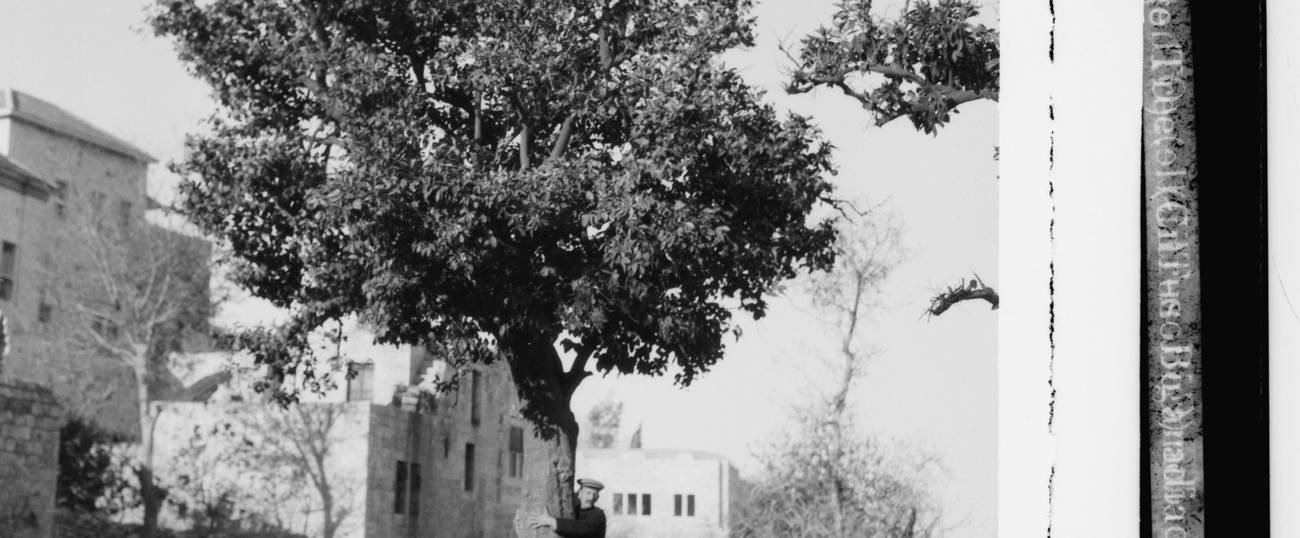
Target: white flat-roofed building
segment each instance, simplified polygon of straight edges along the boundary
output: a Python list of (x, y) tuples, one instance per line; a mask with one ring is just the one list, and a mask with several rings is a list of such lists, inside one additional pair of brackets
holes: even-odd
[(607, 538), (712, 538), (729, 536), (732, 521), (744, 490), (736, 469), (726, 457), (696, 450), (660, 449), (580, 449), (577, 454), (577, 477), (594, 478), (606, 484), (596, 505), (607, 514)]

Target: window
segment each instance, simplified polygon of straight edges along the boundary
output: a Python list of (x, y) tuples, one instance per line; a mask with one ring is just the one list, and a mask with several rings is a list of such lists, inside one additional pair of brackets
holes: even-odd
[(410, 463), (398, 460), (396, 464), (396, 478), (394, 482), (394, 502), (393, 509), (395, 514), (401, 514), (406, 513), (416, 517), (419, 513), (419, 506), (421, 483), (421, 466), (417, 463)]
[(623, 504), (623, 494), (619, 493), (615, 493), (613, 497), (613, 510), (614, 514), (622, 514)]
[(118, 209), (119, 227), (124, 230), (129, 229), (133, 221), (132, 204), (130, 201), (123, 200), (119, 200)]
[(477, 370), (471, 370), (471, 404), (470, 408), (471, 414), (471, 424), (475, 426), (479, 425), (481, 420), (480, 413), (481, 373)]
[(396, 478), (394, 488), (394, 514), (404, 514), (407, 502), (406, 495), (408, 487), (408, 467), (406, 462), (400, 460), (396, 462)]
[(449, 436), (445, 435), (443, 439), (443, 455), (445, 459), (449, 457), (450, 445), (450, 441)]
[(409, 463), (409, 480), (410, 485), (409, 504), (409, 514), (413, 516), (418, 516), (419, 512), (421, 483), (421, 465), (417, 463)]
[(651, 515), (651, 498), (650, 494), (641, 494), (642, 515)]
[(691, 494), (687, 496), (687, 516), (695, 516), (695, 495)]
[(474, 470), (475, 446), (471, 443), (465, 444), (464, 465), (464, 491), (470, 492), (474, 490)]
[(66, 206), (67, 184), (65, 181), (56, 181), (57, 189), (56, 187), (53, 207), (56, 218), (63, 220), (66, 218)]
[(13, 300), (16, 285), (15, 281), (16, 273), (17, 259), (16, 244), (9, 242), (4, 242), (0, 244), (0, 300)]
[(110, 340), (116, 340), (119, 335), (118, 326), (109, 318), (96, 316), (92, 321), (91, 326), (92, 330), (104, 338)]
[(674, 494), (674, 507), (673, 516), (682, 516), (682, 494)]
[(368, 401), (373, 399), (373, 387), (374, 367), (374, 363), (358, 363), (354, 362), (349, 364), (350, 374), (347, 383), (347, 397), (348, 401)]
[(633, 493), (629, 493), (627, 496), (627, 515), (637, 515), (637, 494)]
[(44, 323), (50, 322), (52, 315), (52, 307), (47, 299), (45, 290), (41, 290), (38, 305), (38, 313), (37, 317), (39, 322)]
[(513, 478), (519, 478), (522, 474), (524, 457), (523, 446), (523, 428), (516, 426), (510, 426), (509, 449), (510, 455), (509, 476)]
[(102, 213), (106, 200), (106, 194), (99, 192), (91, 192), (89, 196), (90, 198), (90, 207), (94, 216), (99, 217)]

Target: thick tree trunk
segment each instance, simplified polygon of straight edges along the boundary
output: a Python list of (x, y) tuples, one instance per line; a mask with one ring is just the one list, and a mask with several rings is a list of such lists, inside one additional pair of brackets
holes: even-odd
[(552, 538), (558, 536), (548, 529), (532, 529), (527, 526), (526, 518), (530, 515), (548, 513), (556, 517), (571, 518), (576, 516), (576, 504), (573, 496), (575, 475), (576, 422), (568, 429), (569, 433), (553, 436), (549, 439), (533, 438), (530, 443), (526, 443), (524, 473), (525, 482), (521, 502), (515, 518), (516, 535), (521, 538)]
[(134, 370), (137, 387), (139, 414), (141, 430), (141, 449), (140, 460), (135, 470), (144, 511), (143, 523), (141, 534), (141, 538), (152, 538), (156, 532), (161, 507), (168, 494), (166, 489), (159, 487), (155, 478), (153, 469), (154, 445), (154, 430), (158, 416), (151, 410), (148, 383), (148, 375), (146, 355), (147, 349), (141, 346), (138, 350), (138, 354)]
[[(135, 470), (138, 481), (140, 495), (144, 511), (143, 522), (141, 533), (142, 538), (152, 538), (155, 534), (162, 505), (168, 494), (167, 490), (157, 485), (152, 466), (153, 447), (152, 430), (152, 423), (157, 417), (145, 416), (142, 443), (142, 460)], [(148, 415), (147, 409), (141, 413)]]
[(152, 469), (143, 465), (135, 470), (139, 481), (141, 498), (144, 510), (143, 525), (141, 531), (141, 538), (152, 538), (156, 533), (161, 507), (167, 496), (167, 491), (157, 485), (154, 479)]
[(511, 355), (509, 363), (525, 414), (534, 413), (543, 423), (533, 429), (533, 437), (524, 445), (524, 486), (519, 507), (514, 518), (515, 534), (520, 538), (553, 538), (557, 536), (551, 529), (533, 529), (528, 526), (527, 519), (530, 515), (549, 514), (556, 517), (571, 518), (576, 517), (576, 501), (574, 497), (575, 453), (579, 427), (570, 407), (570, 397), (576, 382), (568, 381), (553, 345), (553, 339), (529, 335), (529, 337), (513, 339), (509, 345)]

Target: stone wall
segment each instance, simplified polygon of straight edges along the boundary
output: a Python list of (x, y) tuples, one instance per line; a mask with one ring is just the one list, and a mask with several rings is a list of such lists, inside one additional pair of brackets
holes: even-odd
[[(523, 484), (522, 469), (512, 467), (509, 441), (511, 428), (527, 428), (519, 412), (512, 381), (503, 367), (478, 367), (477, 383), (473, 374), (464, 373), (458, 389), (439, 396), (433, 412), (424, 415), (388, 406), (371, 407), (366, 528), (366, 537), (514, 538), (513, 520)], [(411, 464), (419, 463), (418, 514), (412, 514), (410, 499), (416, 474)], [(398, 514), (399, 472), (405, 472), (404, 502)], [(467, 453), (473, 445), (472, 469), (467, 473)]]
[[(466, 373), (457, 389), (437, 395), (431, 407), (420, 411), (362, 402), (298, 404), (308, 410), (334, 409), (341, 413), (339, 429), (331, 434), (329, 472), (340, 493), (335, 500), (348, 506), (348, 516), (335, 538), (431, 537), (436, 538), (514, 538), (513, 521), (523, 486), (523, 462), (511, 457), (511, 430), (526, 444), (530, 436), (527, 424), (520, 415), (512, 381), (503, 364), (478, 368), (478, 374)], [(275, 423), (282, 412), (277, 406), (253, 403), (165, 403), (156, 430), (158, 476), (169, 484), (188, 484), (173, 490), (171, 501), (183, 501), (197, 508), (203, 500), (228, 491), (244, 511), (264, 519), (282, 522), (286, 529), (317, 537), (321, 524), (318, 495), (308, 488), (281, 499), (275, 489), (287, 483), (277, 473), (284, 470), (284, 463), (256, 457), (269, 440), (265, 425)], [(184, 528), (185, 518), (169, 507), (164, 524)], [(467, 472), (467, 451), (473, 446), (472, 468)], [(252, 442), (252, 453), (239, 447), (246, 439)]]
[(12, 538), (48, 538), (52, 536), (58, 463), (59, 432), (62, 417), (53, 395), (46, 389), (38, 385), (9, 379), (0, 379), (0, 485), (0, 536)]

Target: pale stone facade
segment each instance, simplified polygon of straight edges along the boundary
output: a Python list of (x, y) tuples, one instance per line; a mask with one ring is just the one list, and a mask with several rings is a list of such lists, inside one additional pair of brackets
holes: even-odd
[(745, 491), (736, 469), (725, 457), (700, 451), (657, 449), (579, 449), (577, 456), (578, 475), (602, 481), (606, 486), (597, 504), (607, 515), (609, 538), (721, 538), (729, 535), (736, 509)]

